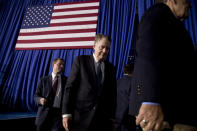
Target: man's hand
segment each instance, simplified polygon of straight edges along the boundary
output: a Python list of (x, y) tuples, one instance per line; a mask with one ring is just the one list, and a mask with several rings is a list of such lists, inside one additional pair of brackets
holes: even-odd
[(47, 100), (45, 98), (41, 98), (40, 100), (40, 104), (43, 106), (46, 104)]
[(69, 122), (71, 121), (71, 117), (64, 117), (62, 121), (63, 125), (63, 127), (64, 127), (66, 131), (69, 131), (69, 127), (70, 125), (68, 124), (72, 124)]
[(163, 127), (162, 128), (163, 123), (164, 115), (162, 111), (162, 109), (160, 105), (154, 105), (146, 104), (142, 104), (142, 106), (140, 108), (138, 116), (136, 118), (136, 124), (141, 126), (143, 130), (144, 131), (161, 131)]

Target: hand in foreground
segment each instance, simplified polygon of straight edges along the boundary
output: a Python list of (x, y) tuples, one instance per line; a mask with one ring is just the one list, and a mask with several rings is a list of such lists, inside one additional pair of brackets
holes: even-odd
[(163, 123), (164, 115), (162, 111), (162, 109), (160, 105), (154, 105), (146, 104), (142, 104), (142, 106), (140, 108), (138, 116), (136, 118), (136, 124), (141, 126), (143, 130), (144, 131), (161, 131), (163, 127), (162, 128)]
[(45, 98), (41, 98), (40, 100), (40, 104), (43, 106), (46, 104), (47, 100)]
[(69, 127), (70, 125), (68, 124), (72, 124), (69, 122), (71, 121), (71, 117), (64, 117), (62, 121), (63, 125), (63, 127), (64, 127), (66, 131), (69, 131)]

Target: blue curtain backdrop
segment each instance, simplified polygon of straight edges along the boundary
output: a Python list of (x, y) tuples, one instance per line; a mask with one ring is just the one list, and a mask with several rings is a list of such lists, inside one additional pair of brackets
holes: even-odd
[(195, 47), (197, 47), (197, 1), (195, 0), (188, 0), (191, 2), (192, 6), (192, 8), (190, 10), (190, 15), (189, 19), (188, 19), (184, 21), (186, 29), (188, 30), (193, 41)]
[(128, 60), (128, 63), (132, 63), (131, 64), (135, 63), (136, 49), (135, 49), (137, 37), (136, 38), (138, 26), (139, 25), (139, 21), (140, 21), (143, 14), (149, 7), (155, 3), (155, 0), (137, 0), (136, 3), (137, 5), (136, 10), (137, 8), (137, 13), (135, 15), (134, 28), (133, 32), (132, 41), (130, 52)]
[[(33, 100), (33, 96), (38, 82), (40, 78), (46, 75), (51, 74), (52, 69), (51, 65), (53, 58), (60, 57), (65, 59), (65, 70), (64, 74), (68, 77), (71, 67), (72, 63), (75, 57), (79, 55), (88, 55), (93, 53), (93, 49), (84, 49), (62, 50), (36, 50), (14, 51), (15, 46), (19, 32), (25, 10), (28, 6), (41, 5), (66, 2), (79, 1), (84, 1), (82, 0), (55, 0), (51, 1), (47, 0), (5, 0), (1, 2), (1, 6), (0, 23), (1, 23), (0, 28), (0, 64), (1, 62), (0, 71), (0, 84), (1, 88), (0, 92), (1, 100), (1, 109), (11, 109), (15, 111), (35, 111), (36, 107)], [(116, 66), (117, 70), (117, 78), (121, 77), (122, 68), (127, 62), (130, 49), (132, 42), (132, 38), (134, 18), (136, 2), (135, 0), (100, 0), (100, 6), (98, 18), (97, 33), (102, 33), (110, 36), (112, 40), (112, 43), (108, 59), (111, 62)]]
[[(68, 77), (71, 67), (73, 61), (76, 56), (81, 55), (92, 54), (93, 50), (91, 49), (58, 50), (38, 50), (14, 51), (15, 46), (19, 31), (22, 21), (25, 10), (28, 6), (41, 5), (66, 2), (79, 1), (85, 1), (83, 0), (13, 0), (0, 0), (0, 64), (0, 111), (3, 109), (11, 109), (15, 111), (35, 111), (36, 107), (33, 100), (33, 96), (39, 79), (44, 76), (50, 74), (52, 70), (51, 63), (54, 58), (59, 57), (65, 59), (65, 70), (64, 74)], [(109, 61), (112, 62), (117, 69), (117, 79), (122, 76), (122, 71), (123, 67), (127, 62), (130, 49), (131, 45), (134, 44), (132, 40), (135, 32), (133, 32), (134, 28), (134, 19), (140, 19), (143, 14), (150, 6), (154, 4), (154, 0), (100, 0), (100, 6), (98, 18), (97, 33), (102, 33), (111, 36), (112, 42), (111, 49), (108, 58)], [(197, 4), (196, 0), (190, 0), (192, 4), (191, 16), (185, 23), (186, 27), (190, 33), (194, 44), (197, 45), (197, 13), (196, 15)], [(136, 4), (138, 7), (138, 14), (139, 18), (135, 17)]]

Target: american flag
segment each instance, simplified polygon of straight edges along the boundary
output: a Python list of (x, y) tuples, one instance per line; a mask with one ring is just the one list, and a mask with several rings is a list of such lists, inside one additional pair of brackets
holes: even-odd
[(99, 0), (92, 0), (90, 1), (73, 2), (67, 3), (63, 3), (51, 5), (37, 6), (27, 8), (21, 27), (16, 45), (15, 50), (24, 50), (45, 49), (65, 49), (88, 48), (93, 48), (94, 40), (96, 32), (97, 20), (99, 4)]

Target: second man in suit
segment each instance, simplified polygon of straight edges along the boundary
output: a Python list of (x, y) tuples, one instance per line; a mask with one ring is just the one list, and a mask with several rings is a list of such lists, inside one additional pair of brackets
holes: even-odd
[(35, 93), (34, 98), (35, 101), (38, 106), (38, 110), (36, 120), (37, 131), (62, 131), (63, 129), (62, 122), (61, 107), (63, 92), (65, 85), (66, 81), (66, 77), (60, 74), (64, 71), (64, 60), (60, 58), (55, 58), (52, 63), (53, 71), (51, 75), (47, 76), (44, 77), (40, 79), (38, 86)]
[(73, 131), (110, 131), (112, 127), (113, 120), (115, 115), (116, 101), (116, 71), (113, 65), (105, 60), (107, 56), (110, 49), (110, 40), (107, 36), (102, 34), (98, 34), (95, 38), (94, 48), (95, 52), (91, 55), (86, 55), (78, 56), (75, 60), (72, 67), (66, 86), (63, 101), (63, 126), (67, 131), (69, 127)]

